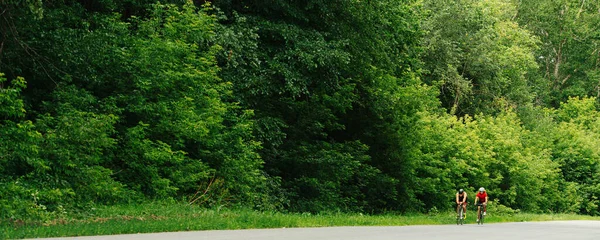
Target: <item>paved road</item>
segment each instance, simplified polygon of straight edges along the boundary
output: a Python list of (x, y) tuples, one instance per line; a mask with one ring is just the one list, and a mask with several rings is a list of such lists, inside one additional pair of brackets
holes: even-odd
[(381, 227), (346, 227), (312, 228), (271, 229), (249, 230), (205, 231), (146, 234), (137, 234), (106, 236), (63, 238), (69, 240), (393, 240), (457, 240), (474, 239), (499, 240), (600, 240), (600, 221), (555, 221), (553, 222), (537, 222), (509, 223), (478, 225), (472, 224), (460, 226), (453, 225), (423, 226)]

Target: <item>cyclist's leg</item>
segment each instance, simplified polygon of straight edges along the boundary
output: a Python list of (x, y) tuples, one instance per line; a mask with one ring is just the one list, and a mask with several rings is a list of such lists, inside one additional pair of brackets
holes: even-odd
[(486, 214), (487, 210), (487, 202), (483, 205), (484, 209), (483, 212), (484, 210), (484, 214)]

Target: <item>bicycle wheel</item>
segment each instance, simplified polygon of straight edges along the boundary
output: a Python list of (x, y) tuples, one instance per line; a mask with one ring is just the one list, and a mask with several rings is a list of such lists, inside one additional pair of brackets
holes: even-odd
[(482, 226), (484, 224), (484, 220), (485, 216), (482, 212), (481, 215), (480, 222)]
[(462, 212), (461, 214), (461, 209), (458, 209), (457, 207), (458, 215), (456, 221), (457, 225), (460, 225), (460, 219)]
[(464, 221), (464, 210), (462, 206), (461, 205), (459, 212), (460, 210), (460, 225), (463, 225)]

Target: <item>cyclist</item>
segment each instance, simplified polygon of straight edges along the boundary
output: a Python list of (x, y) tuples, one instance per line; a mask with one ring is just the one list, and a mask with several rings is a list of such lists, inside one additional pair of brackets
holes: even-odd
[(488, 196), (486, 190), (482, 187), (481, 187), (478, 192), (475, 199), (475, 205), (478, 206), (477, 218), (477, 222), (479, 222), (479, 216), (481, 209), (480, 205), (481, 206), (483, 206), (483, 215), (486, 215), (486, 212), (488, 200)]
[(461, 206), (463, 209), (463, 218), (466, 218), (466, 213), (467, 197), (467, 193), (462, 189), (460, 189), (456, 194), (457, 213), (457, 218), (459, 217), (458, 214), (458, 212)]

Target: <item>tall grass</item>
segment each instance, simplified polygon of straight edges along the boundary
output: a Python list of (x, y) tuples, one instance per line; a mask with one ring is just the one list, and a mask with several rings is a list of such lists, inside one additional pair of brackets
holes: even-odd
[[(5, 221), (0, 224), (2, 231), (0, 237), (13, 239), (24, 238), (101, 235), (179, 231), (266, 228), (281, 228), (347, 226), (388, 226), (421, 225), (455, 224), (455, 212), (436, 212), (428, 214), (418, 214), (400, 215), (396, 214), (370, 215), (339, 213), (325, 213), (321, 214), (299, 213), (290, 214), (275, 212), (262, 212), (245, 209), (207, 209), (199, 207), (180, 204), (152, 203), (138, 205), (101, 207), (84, 214), (73, 214), (69, 217), (45, 222), (11, 222)], [(600, 220), (596, 217), (562, 214), (530, 214), (522, 213), (500, 214), (489, 213), (486, 219), (486, 223), (518, 221), (578, 220), (585, 219)], [(475, 211), (470, 211), (466, 223), (475, 223)]]

